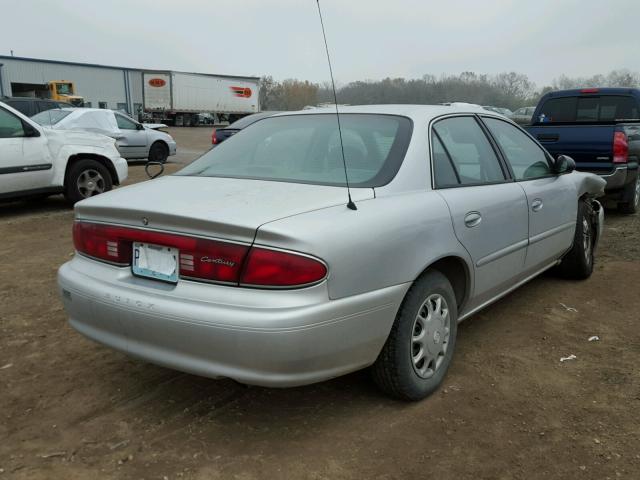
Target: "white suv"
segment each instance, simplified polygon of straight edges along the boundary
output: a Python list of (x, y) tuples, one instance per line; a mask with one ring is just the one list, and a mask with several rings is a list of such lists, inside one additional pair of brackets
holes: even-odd
[(31, 196), (47, 196), (52, 194), (63, 193), (68, 200), (73, 203), (109, 190), (126, 179), (128, 171), (127, 162), (120, 156), (113, 139), (103, 135), (85, 132), (54, 130), (42, 127), (11, 107), (0, 101), (0, 199)]

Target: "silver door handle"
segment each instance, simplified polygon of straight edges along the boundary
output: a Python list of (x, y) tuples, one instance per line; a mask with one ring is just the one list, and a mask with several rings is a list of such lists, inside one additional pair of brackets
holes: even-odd
[(465, 225), (470, 228), (476, 226), (480, 224), (482, 220), (482, 216), (479, 212), (473, 211), (474, 212), (469, 212), (465, 215), (464, 220)]
[(541, 199), (536, 199), (532, 201), (531, 206), (532, 211), (536, 212), (541, 210), (543, 207), (543, 203)]

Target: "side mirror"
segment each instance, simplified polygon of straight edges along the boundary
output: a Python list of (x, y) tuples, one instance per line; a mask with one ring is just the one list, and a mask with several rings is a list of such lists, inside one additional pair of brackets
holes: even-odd
[(576, 164), (574, 160), (570, 156), (564, 155), (559, 155), (556, 159), (554, 163), (554, 169), (556, 174), (560, 174), (569, 173), (573, 172), (576, 168)]
[(25, 137), (38, 137), (40, 136), (40, 132), (33, 126), (29, 123), (23, 121), (22, 123)]
[(138, 123), (136, 125), (137, 130), (144, 130), (144, 126), (142, 124)]

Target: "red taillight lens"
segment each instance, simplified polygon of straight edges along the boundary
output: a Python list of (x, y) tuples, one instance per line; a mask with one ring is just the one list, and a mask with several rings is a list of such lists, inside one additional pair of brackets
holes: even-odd
[(76, 250), (92, 257), (109, 262), (126, 265), (131, 263), (132, 249), (131, 242), (123, 241), (122, 236), (118, 234), (121, 229), (117, 227), (81, 222), (75, 222), (73, 226), (73, 239)]
[(623, 132), (614, 132), (613, 149), (613, 163), (628, 163), (628, 153), (629, 149), (627, 135)]
[(326, 266), (318, 260), (302, 255), (257, 247), (253, 247), (249, 253), (240, 283), (246, 285), (276, 287), (287, 287), (300, 286), (315, 283), (325, 278), (327, 271)]
[(180, 276), (220, 282), (238, 283), (243, 262), (249, 247), (242, 245), (181, 235), (82, 222), (75, 222), (73, 229), (74, 245), (78, 251), (97, 259), (122, 265), (131, 265), (132, 247), (133, 242), (149, 243), (177, 248), (180, 253)]
[(217, 140), (216, 129), (214, 128), (212, 132), (212, 144), (214, 144), (214, 145), (218, 143)]
[(321, 261), (304, 255), (256, 247), (182, 235), (117, 226), (83, 222), (75, 222), (73, 228), (73, 240), (77, 251), (96, 259), (124, 266), (131, 265), (133, 242), (149, 243), (177, 248), (180, 255), (179, 276), (193, 279), (251, 286), (276, 287), (296, 287), (315, 283), (325, 278), (327, 274), (327, 268)]
[(599, 89), (597, 88), (585, 88), (580, 90), (580, 93), (587, 94), (599, 93)]

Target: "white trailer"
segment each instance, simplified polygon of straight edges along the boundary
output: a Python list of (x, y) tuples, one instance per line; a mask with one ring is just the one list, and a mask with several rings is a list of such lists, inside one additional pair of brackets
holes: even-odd
[(218, 121), (232, 121), (243, 116), (260, 111), (259, 98), (259, 77), (244, 77), (161, 71), (144, 71), (142, 76), (143, 84), (143, 106), (145, 119), (182, 126), (198, 125), (200, 118), (198, 114), (209, 113)]

